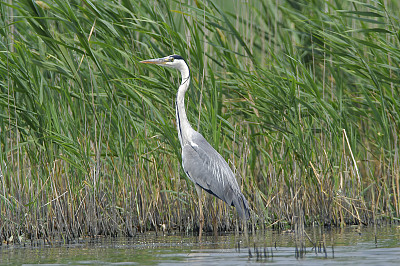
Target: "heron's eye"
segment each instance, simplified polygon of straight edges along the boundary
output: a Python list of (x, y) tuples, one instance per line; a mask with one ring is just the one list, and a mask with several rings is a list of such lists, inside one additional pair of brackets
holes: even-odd
[(173, 62), (174, 61), (174, 57), (171, 57), (170, 60), (170, 62)]

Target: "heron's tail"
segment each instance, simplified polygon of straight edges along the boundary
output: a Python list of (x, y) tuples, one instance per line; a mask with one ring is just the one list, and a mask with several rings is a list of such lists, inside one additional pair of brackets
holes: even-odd
[(234, 205), (237, 211), (240, 218), (244, 220), (248, 220), (250, 217), (250, 208), (248, 202), (242, 193), (240, 193), (233, 201), (233, 205)]

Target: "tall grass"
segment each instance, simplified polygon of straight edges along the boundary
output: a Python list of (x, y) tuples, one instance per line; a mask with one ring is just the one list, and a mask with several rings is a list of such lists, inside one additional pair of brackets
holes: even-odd
[[(177, 74), (166, 69), (143, 67), (138, 60), (176, 53), (186, 58), (191, 67), (192, 85), (187, 94), (188, 119), (230, 163), (253, 210), (252, 224), (259, 227), (292, 225), (299, 219), (308, 224), (333, 225), (358, 224), (376, 224), (385, 221), (396, 221), (400, 218), (399, 155), (400, 94), (399, 5), (397, 1), (211, 1), (52, 1), (9, 1), (0, 3), (0, 128), (1, 132), (0, 175), (1, 239), (20, 241), (22, 236), (28, 239), (62, 237), (66, 239), (89, 235), (132, 235), (137, 232), (165, 228), (190, 232), (198, 229), (198, 214), (193, 186), (180, 168), (180, 148), (174, 123), (174, 98), (179, 82)], [(216, 199), (206, 197), (206, 229), (230, 230), (236, 227), (236, 213)]]

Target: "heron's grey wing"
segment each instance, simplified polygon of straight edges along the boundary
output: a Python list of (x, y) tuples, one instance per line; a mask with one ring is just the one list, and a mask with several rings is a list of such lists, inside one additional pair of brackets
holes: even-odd
[(232, 201), (232, 186), (229, 186), (227, 181), (230, 177), (230, 173), (224, 169), (225, 167), (224, 163), (221, 163), (219, 157), (215, 155), (213, 150), (209, 150), (203, 146), (201, 148), (195, 143), (185, 144), (182, 150), (182, 163), (186, 174), (193, 182), (205, 190), (231, 205)]
[(185, 172), (192, 181), (208, 192), (214, 195), (228, 204), (235, 206), (241, 217), (249, 218), (249, 207), (247, 201), (241, 192), (237, 182), (235, 176), (227, 163), (224, 159), (205, 139), (202, 135), (196, 132), (192, 137), (192, 141), (185, 145), (182, 150), (182, 162)]

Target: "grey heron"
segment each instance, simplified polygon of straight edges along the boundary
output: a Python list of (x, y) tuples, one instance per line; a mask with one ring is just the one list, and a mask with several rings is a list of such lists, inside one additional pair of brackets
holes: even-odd
[(242, 193), (233, 172), (225, 160), (206, 140), (201, 134), (194, 130), (188, 121), (184, 104), (184, 97), (190, 83), (190, 71), (188, 66), (184, 59), (178, 55), (172, 55), (161, 58), (140, 61), (141, 63), (154, 64), (165, 67), (174, 68), (180, 71), (181, 75), (181, 83), (177, 92), (176, 101), (176, 122), (179, 140), (182, 150), (182, 164), (184, 171), (189, 179), (194, 182), (199, 199), (200, 227), (200, 238), (204, 219), (201, 201), (201, 193), (202, 189), (220, 199), (230, 206), (234, 206), (236, 209), (240, 218), (245, 221), (250, 218), (250, 210), (249, 205), (245, 197)]

